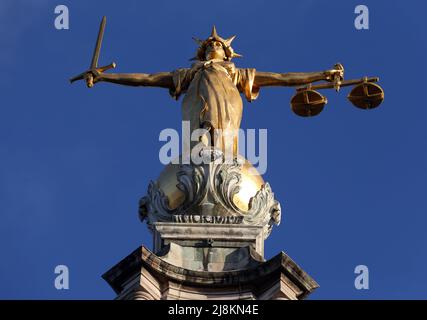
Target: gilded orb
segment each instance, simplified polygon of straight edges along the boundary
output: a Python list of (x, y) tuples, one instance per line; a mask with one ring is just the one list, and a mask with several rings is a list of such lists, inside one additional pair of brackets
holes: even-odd
[[(265, 183), (262, 177), (251, 163), (243, 157), (239, 156), (242, 161), (240, 188), (238, 193), (234, 195), (233, 200), (234, 204), (242, 211), (247, 211), (249, 208), (249, 204), (252, 197), (254, 197), (264, 184)], [(173, 163), (167, 165), (161, 173), (157, 181), (159, 189), (163, 191), (169, 202), (169, 208), (172, 210), (180, 206), (185, 201), (185, 196), (183, 192), (177, 188), (178, 181), (177, 178), (177, 174), (180, 169), (180, 164), (172, 164), (176, 161), (171, 162)]]

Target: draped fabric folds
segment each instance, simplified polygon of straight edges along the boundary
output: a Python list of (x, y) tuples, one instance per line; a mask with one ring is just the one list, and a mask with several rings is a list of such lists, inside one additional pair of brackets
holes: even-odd
[[(173, 72), (174, 88), (170, 93), (173, 98), (178, 99), (181, 94), (185, 94), (182, 104), (182, 121), (190, 121), (190, 129), (192, 133), (195, 129), (204, 128), (210, 130), (212, 145), (224, 151), (232, 151), (235, 156), (238, 151), (238, 130), (241, 123), (243, 103), (240, 94), (241, 92), (249, 102), (257, 98), (260, 89), (254, 86), (255, 69), (237, 69), (233, 63), (220, 60), (198, 61), (190, 68), (178, 69)], [(217, 130), (220, 134), (215, 134)], [(191, 147), (196, 144), (192, 143)]]

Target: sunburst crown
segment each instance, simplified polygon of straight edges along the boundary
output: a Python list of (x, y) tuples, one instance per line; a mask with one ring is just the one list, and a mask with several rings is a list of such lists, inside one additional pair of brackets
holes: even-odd
[(229, 38), (225, 39), (219, 36), (214, 25), (213, 25), (211, 35), (205, 40), (201, 40), (197, 38), (193, 37), (194, 40), (199, 46), (196, 53), (196, 56), (189, 60), (197, 60), (204, 61), (205, 57), (206, 49), (210, 42), (215, 41), (221, 42), (225, 53), (225, 60), (229, 62), (232, 58), (239, 57), (243, 57), (239, 54), (235, 53), (231, 46), (231, 42), (235, 39), (235, 35)]

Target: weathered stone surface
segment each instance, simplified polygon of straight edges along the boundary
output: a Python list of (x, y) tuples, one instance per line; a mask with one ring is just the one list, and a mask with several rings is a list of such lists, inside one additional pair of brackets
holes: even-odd
[(233, 225), (194, 223), (172, 223), (156, 222), (153, 229), (154, 235), (154, 252), (159, 253), (164, 246), (173, 242), (185, 247), (200, 247), (233, 248), (238, 249), (247, 246), (252, 246), (261, 257), (263, 257), (264, 251), (264, 230), (263, 226)]
[(261, 299), (303, 299), (318, 287), (317, 283), (283, 252), (268, 261), (260, 262), (255, 266), (245, 269), (219, 272), (197, 271), (186, 269), (169, 263), (143, 246), (135, 250), (135, 251), (102, 276), (108, 282), (118, 295), (117, 299), (143, 300), (148, 299)]
[(154, 240), (154, 253), (142, 246), (102, 276), (118, 294), (117, 299), (139, 300), (144, 299), (302, 299), (318, 287), (317, 283), (311, 278), (283, 252), (268, 261), (264, 261), (264, 226), (237, 224), (184, 222), (157, 222), (152, 225)]
[[(154, 253), (142, 246), (102, 276), (118, 294), (117, 299), (142, 300), (157, 299), (303, 299), (319, 285), (311, 278), (283, 252), (268, 261), (264, 260), (264, 241), (270, 234), (273, 224), (280, 224), (281, 209), (269, 185), (259, 176), (254, 177), (249, 175), (242, 162), (236, 158), (232, 163), (218, 162), (210, 162), (198, 165), (192, 164), (180, 165), (178, 169), (168, 173), (168, 183), (162, 185), (156, 182), (150, 183), (147, 196), (142, 198), (140, 204), (140, 216), (142, 220), (147, 219), (148, 225), (153, 234)], [(248, 183), (256, 187), (253, 194), (248, 193)], [(182, 193), (183, 197), (176, 197), (175, 192), (169, 193), (174, 188)], [(243, 195), (247, 196), (247, 202), (242, 210)], [(207, 150), (208, 159), (213, 159), (212, 154), (213, 150)], [(247, 191), (241, 193), (242, 188)]]
[(235, 270), (240, 270), (252, 267), (263, 261), (257, 253), (254, 253), (252, 247), (248, 246), (237, 248), (211, 247), (188, 247), (181, 246), (175, 243), (172, 243), (168, 246), (169, 250), (161, 259), (173, 265), (190, 270), (199, 271), (206, 271), (215, 272)]

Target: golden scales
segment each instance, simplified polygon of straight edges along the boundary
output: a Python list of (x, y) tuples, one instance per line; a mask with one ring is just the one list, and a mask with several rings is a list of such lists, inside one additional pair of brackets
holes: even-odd
[[(384, 99), (384, 91), (376, 82), (380, 81), (378, 77), (373, 77), (371, 78), (365, 77), (361, 79), (349, 80), (343, 81), (341, 77), (337, 77), (332, 81), (334, 82), (315, 85), (311, 85), (297, 88), (296, 94), (291, 98), (291, 107), (294, 113), (303, 117), (308, 117), (320, 114), (327, 102), (327, 98), (314, 90), (333, 88), (338, 92), (341, 87), (350, 86), (355, 86), (347, 97), (350, 102), (355, 106), (361, 109), (372, 109), (378, 107)], [(337, 69), (343, 69), (342, 65), (338, 64), (334, 66)]]

